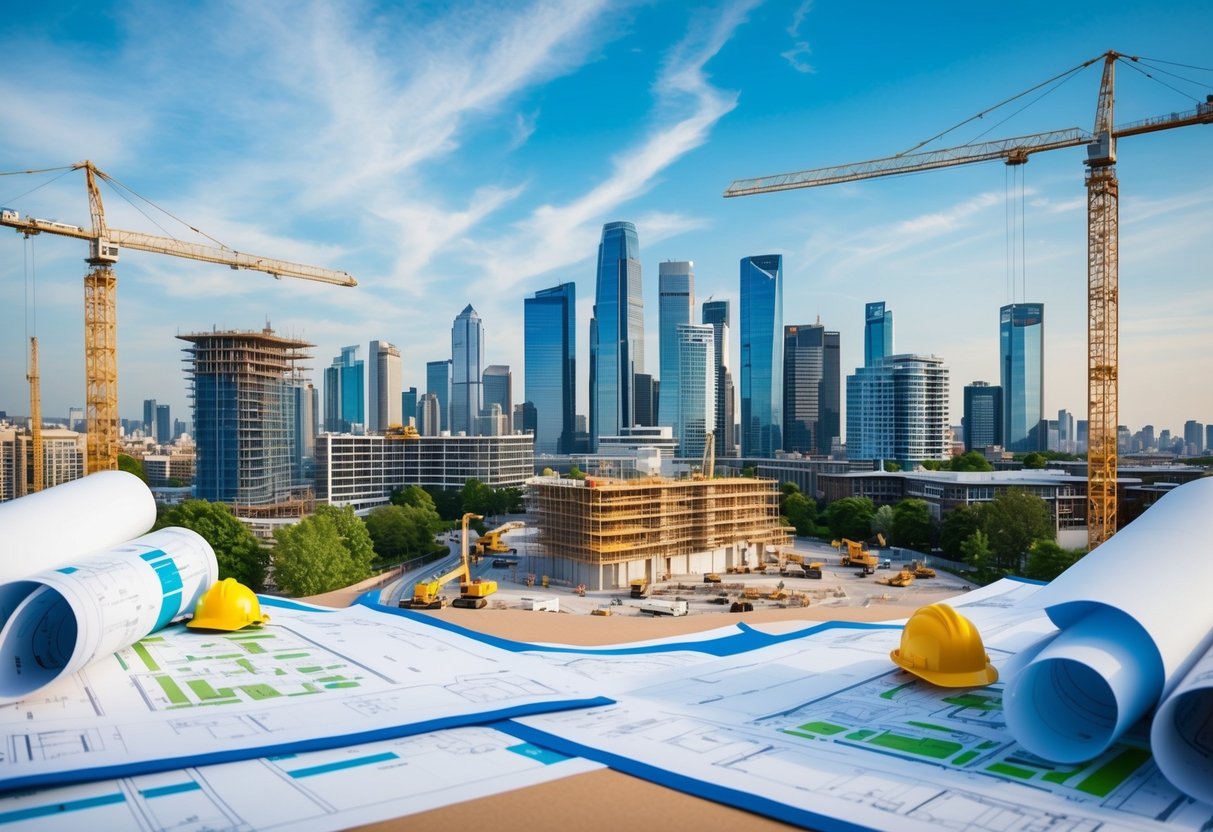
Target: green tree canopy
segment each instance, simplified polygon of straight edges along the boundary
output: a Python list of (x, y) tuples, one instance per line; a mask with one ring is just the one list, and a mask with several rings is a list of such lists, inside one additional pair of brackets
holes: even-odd
[(883, 535), (887, 542), (891, 543), (894, 539), (894, 511), (892, 506), (886, 505), (882, 505), (874, 512), (871, 522), (871, 531), (873, 535), (878, 534)]
[(900, 472), (902, 468), (901, 464), (895, 460), (883, 460), (883, 470), (886, 472)]
[(353, 583), (369, 577), (374, 559), (374, 547), (364, 521), (356, 515), (350, 506), (339, 507), (328, 505), (323, 505), (316, 509), (316, 516), (331, 518), (341, 538), (342, 544), (348, 555), (351, 566), (352, 579), (347, 583)]
[(946, 513), (943, 517), (940, 535), (940, 546), (946, 556), (954, 560), (962, 559), (961, 544), (980, 527), (980, 508), (978, 504), (971, 506), (961, 506)]
[(1043, 499), (1023, 489), (1011, 488), (999, 492), (994, 500), (984, 506), (981, 511), (982, 530), (988, 537), (996, 568), (1007, 574), (1023, 574), (1024, 559), (1032, 544), (1038, 540), (1055, 540), (1056, 532), (1052, 514), (1048, 505)]
[(1054, 541), (1048, 540), (1035, 540), (1031, 546), (1024, 572), (1025, 577), (1046, 581), (1051, 581), (1067, 569), (1082, 557), (1082, 550), (1066, 550)]
[(570, 467), (568, 478), (572, 479), (585, 480), (586, 474), (575, 464)]
[(118, 468), (119, 470), (134, 474), (146, 483), (147, 479), (143, 462), (140, 460), (125, 454), (120, 453), (117, 458)]
[(472, 512), (486, 517), (492, 514), (492, 489), (480, 480), (473, 478), (467, 480), (463, 486), (461, 496), (463, 513)]
[(980, 452), (974, 451), (969, 451), (964, 454), (951, 459), (949, 467), (951, 471), (966, 472), (982, 472), (993, 471), (994, 467)]
[(1023, 460), (1023, 467), (1026, 469), (1045, 469), (1048, 459), (1044, 454), (1037, 452), (1031, 452), (1026, 455)]
[(390, 498), (391, 504), (399, 506), (410, 506), (437, 511), (434, 499), (424, 488), (414, 484), (393, 491)]
[(270, 558), (269, 550), (263, 548), (248, 528), (232, 512), (226, 504), (209, 502), (204, 500), (187, 500), (166, 510), (159, 516), (155, 525), (157, 529), (173, 526), (188, 528), (202, 536), (214, 549), (218, 563), (220, 579), (231, 577), (256, 592), (263, 591)]
[(976, 580), (981, 583), (988, 583), (1001, 577), (1005, 574), (994, 566), (994, 556), (990, 548), (988, 538), (981, 529), (977, 529), (961, 543), (961, 553), (965, 562), (974, 567)]
[(306, 596), (330, 591), (356, 583), (370, 576), (374, 552), (369, 534), (363, 521), (355, 515), (350, 507), (321, 506), (314, 515), (295, 524), (277, 529), (274, 533), (276, 543), (273, 553), (274, 578), (277, 585), (286, 593), (293, 596)]
[(817, 508), (816, 503), (797, 490), (796, 492), (786, 495), (783, 500), (782, 514), (795, 529), (797, 535), (804, 536), (811, 535), (815, 531), (817, 518)]
[(923, 552), (930, 550), (933, 525), (928, 504), (923, 499), (907, 498), (899, 502), (893, 509), (893, 535), (897, 545)]
[(835, 501), (829, 505), (826, 511), (827, 524), (832, 534), (836, 537), (860, 541), (865, 540), (870, 536), (871, 522), (875, 509), (871, 499), (864, 497), (847, 497)]
[(434, 529), (441, 522), (432, 508), (426, 509), (414, 506), (389, 505), (381, 507), (371, 512), (364, 522), (374, 547), (377, 565), (388, 565), (428, 554), (442, 548), (434, 539)]

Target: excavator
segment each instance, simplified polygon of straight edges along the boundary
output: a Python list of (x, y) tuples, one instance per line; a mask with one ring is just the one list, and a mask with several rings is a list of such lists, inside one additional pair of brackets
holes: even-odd
[(456, 577), (460, 578), (460, 596), (451, 603), (456, 607), (478, 609), (487, 606), (487, 598), (498, 590), (496, 581), (485, 579), (472, 579), (469, 565), (468, 540), (468, 523), (470, 519), (481, 519), (480, 515), (465, 513), (462, 518), (461, 557), (459, 566), (452, 570), (428, 581), (418, 581), (415, 585), (412, 601), (401, 601), (401, 605), (414, 609), (441, 609), (447, 600), (439, 594), (445, 584)]
[[(863, 575), (872, 574), (878, 565), (879, 559), (869, 551), (864, 543), (844, 538), (839, 542), (847, 547), (847, 552), (841, 556), (840, 565), (844, 567), (851, 566), (858, 567)], [(883, 542), (883, 537), (879, 538)]]
[(517, 521), (510, 521), (480, 536), (475, 545), (474, 556), (478, 558), (491, 554), (517, 554), (517, 549), (506, 546), (500, 538), (508, 531), (523, 527), (524, 523)]

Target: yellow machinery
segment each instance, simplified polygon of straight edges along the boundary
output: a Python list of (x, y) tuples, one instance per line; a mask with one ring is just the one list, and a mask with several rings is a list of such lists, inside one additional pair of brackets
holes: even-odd
[(27, 236), (46, 232), (89, 241), (89, 272), (85, 277), (85, 358), (87, 445), (86, 473), (117, 469), (119, 435), (116, 330), (116, 277), (112, 267), (123, 248), (133, 249), (268, 273), (276, 277), (293, 277), (352, 287), (357, 283), (348, 273), (238, 252), (223, 246), (194, 243), (107, 226), (97, 178), (119, 187), (118, 183), (87, 160), (70, 167), (85, 173), (92, 222), (91, 229), (25, 216), (8, 209), (0, 211), (0, 226), (8, 226)]
[(878, 564), (878, 558), (867, 549), (864, 543), (844, 538), (840, 542), (847, 547), (847, 553), (841, 556), (840, 564), (844, 567), (851, 566), (860, 568), (866, 574), (871, 574), (876, 568)]
[(936, 577), (936, 570), (925, 565), (925, 561), (912, 560), (909, 568), (917, 578), (931, 579)]
[(505, 532), (523, 527), (524, 523), (513, 521), (504, 524), (480, 536), (475, 545), (474, 553), (476, 557), (482, 557), (489, 554), (516, 554), (518, 549), (509, 547), (502, 543), (501, 539)]
[(413, 425), (390, 425), (385, 432), (384, 437), (388, 440), (416, 440), (420, 439), (420, 435)]
[(458, 567), (429, 581), (419, 581), (415, 584), (413, 600), (406, 605), (414, 609), (440, 609), (444, 604), (444, 600), (440, 595), (443, 586), (449, 581), (457, 577), (460, 579), (460, 596), (452, 602), (453, 606), (467, 608), (482, 608), (487, 606), (487, 598), (498, 590), (496, 581), (485, 579), (472, 579), (469, 564), (467, 536), (469, 519), (480, 519), (480, 515), (465, 513), (462, 518), (461, 553), (460, 563)]
[(908, 569), (903, 568), (897, 574), (878, 580), (879, 584), (895, 587), (905, 587), (911, 585), (915, 579), (915, 574)]
[(634, 598), (644, 598), (648, 596), (649, 592), (649, 583), (647, 579), (643, 578), (635, 579), (630, 582), (630, 596)]
[[(1023, 165), (1033, 153), (1085, 145), (1088, 228), (1088, 435), (1088, 550), (1092, 550), (1117, 531), (1116, 508), (1118, 400), (1118, 219), (1119, 185), (1115, 170), (1117, 139), (1191, 125), (1213, 123), (1213, 95), (1195, 108), (1116, 126), (1113, 119), (1115, 64), (1125, 58), (1129, 66), (1146, 60), (1109, 51), (1050, 80), (1065, 79), (1102, 59), (1104, 64), (1092, 133), (1074, 128), (916, 153), (926, 142), (895, 156), (844, 165), (735, 181), (724, 191), (725, 198), (834, 184), (1000, 159), (1008, 165)], [(985, 117), (989, 109), (968, 120)]]

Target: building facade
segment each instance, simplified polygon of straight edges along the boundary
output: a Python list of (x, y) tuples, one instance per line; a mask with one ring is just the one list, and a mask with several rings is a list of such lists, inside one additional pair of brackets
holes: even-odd
[(619, 435), (621, 429), (634, 425), (633, 375), (644, 372), (644, 321), (642, 285), (638, 238), (634, 224), (628, 222), (612, 222), (604, 225), (598, 253), (594, 312), (590, 323), (589, 416), (590, 445), (595, 448), (598, 435)]
[(325, 430), (338, 432), (361, 431), (365, 426), (365, 382), (364, 361), (356, 357), (360, 348), (357, 344), (340, 348), (341, 352), (325, 370)]
[(996, 385), (992, 386), (985, 381), (975, 381), (964, 387), (963, 439), (966, 451), (979, 451), (992, 446), (1004, 446), (1002, 431), (1002, 388)]
[(893, 311), (886, 308), (886, 302), (869, 302), (865, 306), (864, 350), (864, 367), (874, 366), (876, 361), (893, 354)]
[(741, 411), (740, 443), (742, 456), (770, 457), (783, 447), (783, 356), (782, 255), (763, 255), (742, 258), (740, 267)]
[(484, 405), (483, 387), (484, 351), (483, 325), (479, 315), (470, 304), (455, 319), (452, 327), (451, 344), (452, 353), (451, 368), (450, 430), (453, 434), (462, 433), (473, 436), (476, 431), (476, 418), (480, 415)]
[(156, 412), (155, 431), (154, 435), (155, 441), (159, 444), (168, 444), (173, 441), (172, 420), (170, 406), (166, 404), (156, 404)]
[(847, 457), (853, 459), (895, 460), (905, 469), (925, 460), (945, 460), (950, 458), (952, 446), (948, 409), (949, 374), (940, 357), (902, 354), (876, 359), (874, 366), (859, 368), (847, 380)]
[(667, 261), (659, 263), (659, 338), (660, 384), (655, 424), (677, 427), (681, 421), (678, 408), (680, 400), (679, 377), (680, 335), (677, 327), (693, 323), (694, 289), (693, 263), (689, 261)]
[(840, 337), (838, 332), (827, 332), (822, 324), (786, 326), (784, 332), (784, 451), (829, 456), (832, 446), (840, 437), (841, 395), (840, 370)]
[(1044, 396), (1043, 303), (1021, 303), (1003, 306), (1000, 310), (1000, 382), (1003, 393), (1003, 434), (1005, 447), (1012, 452), (1046, 451), (1046, 428), (1043, 424), (1044, 419), (1043, 400)]
[[(502, 419), (501, 425), (498, 429), (498, 433), (513, 433), (513, 412), (512, 375), (509, 365), (489, 365), (484, 371), (482, 380), (483, 386), (483, 415)], [(499, 410), (495, 417), (489, 412), (495, 404)]]
[[(318, 432), (317, 427), (318, 399), (316, 390), (310, 382), (300, 378), (293, 378), (291, 382), (292, 406), (293, 416), (292, 425), (293, 437), (292, 460), (293, 479), (296, 487), (303, 487), (311, 483), (313, 474), (315, 439)], [(193, 454), (190, 454), (191, 463), (190, 478), (186, 481), (192, 484), (193, 472)]]
[(575, 428), (574, 421), (576, 402), (576, 297), (575, 284), (570, 282), (536, 292), (534, 296), (524, 300), (524, 355), (525, 399), (533, 408), (535, 455), (571, 453)]
[(401, 425), (412, 425), (416, 428), (418, 399), (418, 391), (416, 387), (409, 387), (402, 392), (401, 397)]
[(426, 393), (436, 397), (438, 409), (438, 423), (434, 433), (449, 429), (449, 403), (451, 395), (451, 378), (452, 364), (449, 359), (445, 360), (427, 362), (426, 369), (427, 388)]
[(401, 351), (393, 344), (380, 340), (372, 340), (369, 344), (369, 372), (368, 385), (367, 428), (369, 432), (384, 433), (390, 426), (402, 424), (401, 396), (403, 384)]
[(715, 443), (718, 457), (732, 457), (736, 455), (737, 447), (734, 428), (735, 420), (735, 394), (732, 374), (730, 368), (730, 317), (728, 300), (716, 301), (709, 300), (702, 305), (702, 323), (713, 327), (714, 335), (715, 371), (715, 410), (716, 414)]
[(675, 405), (678, 419), (674, 426), (674, 433), (678, 440), (679, 454), (684, 457), (702, 457), (705, 450), (706, 434), (714, 429), (716, 421), (715, 412), (715, 380), (714, 331), (712, 326), (686, 323), (676, 326), (676, 335), (679, 399)]

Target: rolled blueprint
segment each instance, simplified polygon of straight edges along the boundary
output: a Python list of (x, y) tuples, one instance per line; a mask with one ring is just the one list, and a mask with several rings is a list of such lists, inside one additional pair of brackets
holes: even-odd
[[(1213, 557), (1196, 541), (1213, 512), (1213, 477), (1178, 486), (1142, 515), (1033, 596), (1060, 632), (1007, 682), (1003, 713), (1012, 736), (1030, 752), (1053, 762), (1072, 763), (1089, 760), (1107, 749), (1125, 730), (1168, 696), (1213, 640), (1213, 605), (1208, 602), (1208, 587), (1213, 584)], [(1143, 572), (1164, 553), (1169, 570), (1182, 580), (1142, 580)]]
[(102, 471), (0, 505), (0, 539), (3, 549), (0, 559), (0, 582), (9, 581), (69, 563), (85, 555), (132, 539), (150, 530), (156, 519), (155, 501), (148, 487), (135, 475), (120, 471)]
[(0, 705), (25, 698), (62, 677), (76, 672), (93, 660), (120, 650), (192, 611), (199, 597), (218, 577), (217, 559), (208, 541), (187, 528), (166, 528), (93, 554), (73, 563), (0, 586), (0, 606), (13, 610), (0, 623)]
[(1155, 715), (1151, 731), (1151, 745), (1156, 764), (1173, 785), (1198, 801), (1213, 804), (1213, 648), (1210, 648), (1161, 705)]

